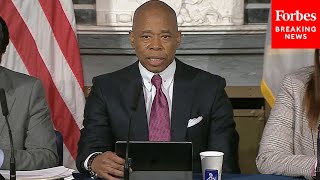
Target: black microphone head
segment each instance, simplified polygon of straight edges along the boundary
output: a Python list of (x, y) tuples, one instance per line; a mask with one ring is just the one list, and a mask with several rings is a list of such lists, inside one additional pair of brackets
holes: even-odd
[(9, 114), (8, 110), (6, 97), (5, 92), (5, 91), (2, 87), (0, 90), (0, 99), (2, 111), (3, 115), (6, 116)]

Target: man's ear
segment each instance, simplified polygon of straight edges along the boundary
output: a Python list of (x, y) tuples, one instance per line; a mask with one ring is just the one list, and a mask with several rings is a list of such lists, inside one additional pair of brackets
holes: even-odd
[(180, 46), (182, 37), (181, 31), (178, 31), (177, 35), (176, 39), (177, 38), (176, 40), (177, 44), (177, 48)]
[(134, 35), (132, 31), (130, 31), (129, 34), (130, 43), (133, 48), (135, 47), (134, 42)]

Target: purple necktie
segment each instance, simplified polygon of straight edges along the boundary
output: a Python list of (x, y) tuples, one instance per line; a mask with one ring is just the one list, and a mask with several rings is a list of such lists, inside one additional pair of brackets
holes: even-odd
[(153, 101), (150, 114), (149, 127), (149, 141), (170, 141), (171, 138), (170, 129), (169, 109), (168, 104), (166, 97), (161, 88), (162, 80), (160, 75), (154, 75), (151, 80), (152, 84), (156, 87), (156, 94), (153, 100)]

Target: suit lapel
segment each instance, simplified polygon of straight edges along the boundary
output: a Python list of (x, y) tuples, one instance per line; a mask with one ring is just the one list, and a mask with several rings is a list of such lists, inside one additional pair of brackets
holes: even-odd
[[(176, 71), (174, 77), (173, 97), (171, 119), (171, 141), (185, 141), (188, 122), (191, 113), (192, 105), (192, 101), (193, 87), (191, 82), (192, 80), (192, 76), (189, 71), (187, 72), (185, 71), (186, 65), (180, 61), (176, 59), (177, 64)], [(141, 92), (136, 113), (132, 116), (131, 133), (132, 140), (147, 141), (148, 139), (148, 125), (146, 111), (144, 96), (143, 92), (141, 87)], [(133, 64), (126, 76), (127, 77), (126, 82), (130, 83), (129, 88), (125, 89), (123, 92), (129, 94), (129, 99), (127, 104), (131, 105), (133, 101), (135, 95), (135, 90), (138, 86), (143, 87), (142, 78), (138, 66), (138, 62)]]
[[(16, 98), (15, 97), (14, 95), (15, 91), (12, 86), (13, 86), (11, 81), (10, 83), (10, 79), (6, 73), (5, 74), (6, 69), (2, 67), (0, 67), (0, 88), (3, 88), (5, 91), (6, 95), (7, 105), (9, 113), (9, 118), (14, 103)], [(0, 106), (1, 111), (0, 114), (0, 133), (1, 135), (6, 122), (5, 118), (2, 114), (2, 107)]]
[[(127, 104), (129, 105), (129, 116), (133, 113), (132, 115), (131, 128), (131, 140), (147, 141), (148, 139), (148, 125), (146, 111), (145, 103), (144, 99), (143, 86), (142, 78), (138, 67), (138, 62), (136, 62), (129, 68), (128, 72), (125, 76), (125, 81), (124, 87), (129, 87), (125, 89), (124, 88), (123, 93), (128, 94)], [(140, 98), (139, 96), (136, 112), (133, 112), (132, 110), (133, 105), (136, 100), (136, 96), (138, 87), (140, 91)]]
[(148, 125), (146, 111), (144, 97), (144, 95), (142, 91), (139, 100), (138, 107), (132, 122), (132, 128), (134, 140), (144, 141), (148, 141)]
[(190, 72), (186, 72), (185, 67), (183, 63), (176, 59), (177, 65), (175, 74), (174, 78), (173, 97), (172, 107), (171, 120), (171, 141), (185, 141), (186, 139), (186, 134), (188, 122), (189, 119), (191, 114), (192, 102), (192, 97), (193, 92), (192, 88), (192, 82), (191, 84), (192, 78)]

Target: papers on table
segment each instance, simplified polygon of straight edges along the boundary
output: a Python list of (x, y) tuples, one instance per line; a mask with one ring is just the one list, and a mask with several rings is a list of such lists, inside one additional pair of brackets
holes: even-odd
[[(19, 180), (26, 180), (31, 179), (35, 180), (46, 179), (55, 179), (64, 178), (72, 176), (72, 172), (76, 171), (75, 170), (67, 168), (63, 166), (61, 166), (52, 168), (38, 170), (28, 171), (17, 171), (16, 174), (16, 179)], [(5, 179), (10, 179), (10, 171), (8, 170), (0, 170), (0, 172)]]

